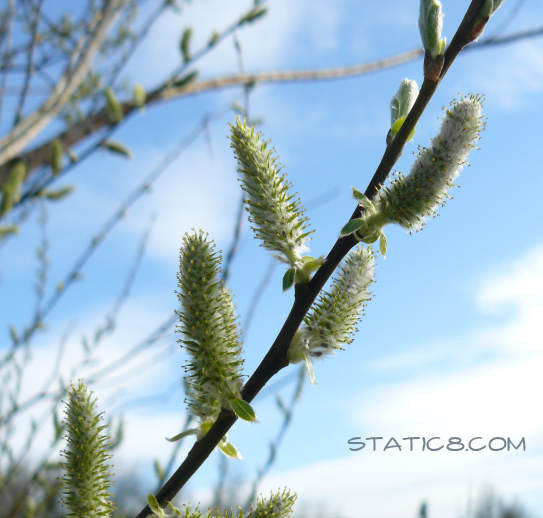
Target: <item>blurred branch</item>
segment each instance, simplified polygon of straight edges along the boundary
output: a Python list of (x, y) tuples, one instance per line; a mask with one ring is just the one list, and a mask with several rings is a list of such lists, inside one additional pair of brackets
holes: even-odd
[(55, 117), (85, 76), (91, 66), (92, 60), (106, 37), (109, 29), (124, 6), (127, 0), (106, 0), (102, 16), (98, 22), (92, 36), (81, 51), (77, 48), (72, 56), (72, 61), (76, 63), (72, 70), (71, 66), (66, 70), (49, 97), (39, 108), (19, 122), (8, 135), (0, 139), (0, 163), (5, 164), (20, 153), (28, 143), (32, 141)]
[(43, 0), (39, 0), (35, 9), (35, 12), (32, 18), (30, 32), (31, 30), (31, 43), (28, 49), (27, 62), (23, 86), (21, 90), (19, 99), (14, 118), (13, 126), (16, 126), (19, 121), (22, 117), (22, 114), (31, 80), (34, 70), (34, 53), (38, 39), (38, 31), (42, 8)]
[[(239, 74), (191, 82), (177, 88), (171, 79), (146, 94), (146, 105), (153, 105), (161, 102), (226, 88), (240, 86), (251, 87), (256, 84), (335, 80), (357, 77), (410, 62), (422, 57), (424, 51), (419, 48), (385, 58), (352, 66), (294, 71), (282, 71), (251, 74)], [(28, 173), (40, 166), (48, 163), (50, 143), (57, 138), (65, 148), (70, 148), (85, 138), (105, 127), (117, 126), (123, 122), (113, 123), (108, 116), (107, 109), (103, 108), (83, 121), (76, 123), (33, 149), (22, 153), (19, 157), (26, 165)], [(543, 25), (497, 38), (487, 38), (467, 46), (464, 50), (474, 50), (499, 45), (508, 44), (543, 35)], [(124, 118), (140, 108), (132, 101), (126, 101), (120, 104)], [(0, 182), (2, 186), (9, 169), (0, 156)], [(191, 64), (210, 49), (206, 47), (192, 57)], [(221, 40), (236, 29), (236, 24), (222, 33)], [(188, 63), (178, 69), (173, 77), (176, 77), (186, 69)]]
[[(5, 23), (2, 27), (0, 34), (1, 42), (5, 44), (5, 50), (4, 54), (7, 56), (6, 61), (6, 65), (9, 66), (12, 58), (11, 53), (11, 37), (13, 24), (13, 20), (15, 12), (15, 0), (9, 0)], [(2, 69), (2, 76), (0, 84), (0, 121), (1, 123), (5, 87), (7, 78), (7, 69)]]

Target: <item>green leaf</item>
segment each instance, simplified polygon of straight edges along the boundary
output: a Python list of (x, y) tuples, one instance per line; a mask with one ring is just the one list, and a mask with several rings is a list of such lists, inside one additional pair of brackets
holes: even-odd
[(293, 268), (289, 268), (285, 273), (283, 277), (282, 283), (282, 287), (283, 291), (286, 291), (293, 285), (294, 281), (295, 273), (295, 269)]
[(363, 223), (362, 219), (358, 218), (350, 220), (341, 230), (340, 235), (340, 236), (344, 236), (349, 235), (355, 232), (360, 229), (363, 225)]
[(145, 90), (142, 85), (138, 83), (134, 85), (133, 90), (133, 102), (136, 106), (141, 107), (145, 106), (146, 98), (146, 94)]
[(252, 23), (254, 22), (263, 16), (267, 13), (267, 8), (265, 7), (255, 7), (240, 20), (240, 25), (242, 25), (248, 23)]
[(61, 199), (67, 196), (72, 193), (76, 188), (72, 186), (66, 186), (55, 190), (45, 191), (44, 196), (49, 200), (56, 201)]
[[(400, 117), (400, 118), (396, 120), (393, 124), (391, 128), (391, 135), (394, 136), (400, 131), (400, 129), (405, 121), (406, 117)], [(415, 133), (415, 128), (413, 128), (413, 129), (410, 133), (407, 139), (408, 143), (413, 137)]]
[(172, 82), (171, 86), (177, 89), (181, 89), (185, 87), (196, 80), (199, 74), (198, 70), (194, 70), (181, 78)]
[(18, 233), (19, 227), (15, 225), (2, 225), (4, 226), (0, 226), (0, 238), (3, 238), (9, 235), (15, 234)]
[(373, 202), (363, 193), (359, 191), (353, 187), (353, 198), (356, 199), (361, 207), (368, 211), (373, 212), (375, 208)]
[(53, 176), (56, 176), (60, 171), (62, 166), (63, 148), (62, 144), (59, 139), (54, 139), (51, 144), (50, 159), (50, 163), (52, 170)]
[(114, 153), (124, 156), (128, 158), (132, 158), (132, 154), (130, 150), (118, 142), (111, 140), (106, 140), (102, 145), (102, 147)]
[(123, 118), (123, 112), (122, 108), (120, 104), (116, 98), (114, 93), (112, 89), (108, 87), (105, 91), (104, 94), (106, 98), (106, 109), (109, 117), (112, 122), (116, 123), (120, 122)]
[(235, 398), (230, 402), (233, 410), (238, 417), (246, 421), (252, 422), (256, 422), (256, 416), (254, 410), (251, 405), (247, 402), (240, 398)]
[(160, 517), (164, 514), (156, 498), (153, 494), (149, 494), (147, 497), (147, 502), (149, 507), (154, 513), (159, 515)]
[(172, 442), (176, 442), (183, 438), (185, 436), (198, 434), (201, 431), (197, 429), (188, 429), (170, 438), (166, 438), (167, 441)]
[(190, 45), (193, 32), (192, 27), (187, 27), (184, 31), (181, 38), (180, 43), (180, 48), (182, 55), (184, 63), (189, 62), (191, 57), (190, 54)]
[(20, 200), (22, 184), (26, 176), (26, 166), (23, 161), (19, 160), (10, 170), (7, 179), (2, 187), (2, 199), (0, 207), (0, 218), (12, 209), (13, 205)]
[(214, 31), (210, 38), (208, 42), (208, 46), (211, 47), (215, 45), (218, 41), (220, 37), (220, 34), (216, 31)]
[(382, 232), (381, 231), (379, 238), (379, 246), (380, 252), (383, 257), (386, 257), (387, 249), (387, 240), (386, 235)]
[(218, 446), (221, 451), (228, 457), (240, 460), (242, 459), (242, 455), (236, 447), (230, 443), (223, 441), (221, 441)]
[(310, 382), (313, 386), (317, 384), (316, 379), (314, 373), (313, 367), (309, 354), (305, 354), (304, 357), (306, 368)]

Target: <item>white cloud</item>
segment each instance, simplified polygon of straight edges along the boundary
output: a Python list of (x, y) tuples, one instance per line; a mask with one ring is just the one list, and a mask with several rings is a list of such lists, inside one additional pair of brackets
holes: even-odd
[[(320, 3), (317, 9), (309, 0), (293, 2), (286, 0), (274, 0), (267, 3), (268, 14), (253, 25), (249, 25), (240, 30), (238, 36), (242, 45), (244, 65), (249, 70), (262, 70), (283, 66), (302, 44), (311, 48), (317, 53), (336, 49), (339, 42), (340, 24), (345, 2), (326, 0)], [(219, 0), (209, 0), (204, 2), (195, 2), (185, 7), (181, 15), (170, 14), (161, 18), (154, 28), (144, 44), (136, 62), (131, 63), (130, 72), (136, 79), (138, 70), (145, 70), (148, 80), (154, 78), (155, 82), (180, 64), (180, 56), (178, 45), (183, 29), (188, 26), (194, 27), (193, 48), (197, 49), (206, 44), (213, 32), (223, 30), (252, 7), (253, 1), (237, 0), (226, 2)], [(206, 75), (237, 72), (238, 64), (236, 52), (231, 41), (224, 41), (197, 64)]]
[[(192, 228), (205, 229), (218, 244), (230, 237), (233, 226), (240, 193), (239, 186), (236, 179), (235, 164), (231, 156), (227, 158), (216, 152), (211, 157), (205, 148), (195, 147), (187, 150), (170, 167), (169, 171), (155, 183), (149, 196), (138, 205), (138, 214), (146, 214), (157, 213), (149, 244), (149, 251), (155, 256), (170, 262), (177, 261), (182, 235)], [(140, 233), (148, 222), (148, 217), (136, 218), (132, 215), (127, 222), (132, 232)], [(163, 155), (157, 153), (157, 159)]]
[[(466, 440), (480, 435), (487, 441), (493, 437), (509, 437), (516, 443), (524, 436), (527, 451), (475, 452), (382, 451), (372, 452), (368, 445), (362, 452), (351, 452), (344, 458), (314, 464), (278, 475), (265, 481), (268, 488), (287, 484), (303, 496), (302, 502), (326, 502), (329, 507), (350, 517), (364, 514), (385, 518), (414, 513), (422, 499), (429, 499), (431, 514), (445, 518), (457, 517), (464, 510), (469, 494), (492, 485), (501, 496), (534, 502), (533, 494), (543, 494), (543, 417), (540, 411), (540, 396), (543, 392), (543, 357), (541, 317), (543, 310), (543, 246), (537, 246), (512, 264), (503, 265), (483, 280), (477, 299), (485, 309), (498, 308), (500, 304), (509, 304), (514, 310), (493, 327), (483, 324), (479, 332), (447, 338), (440, 352), (445, 358), (407, 380), (378, 385), (352, 397), (354, 436), (368, 437), (375, 435), (400, 439), (409, 436), (440, 436), (447, 442), (448, 437), (459, 436)], [(387, 366), (393, 369), (405, 364), (426, 365), (417, 348), (412, 359), (407, 353)], [(446, 363), (447, 356), (454, 360), (468, 350), (487, 352), (473, 361)], [(387, 367), (385, 360), (378, 368)], [(535, 498), (539, 508), (543, 502)]]
[[(144, 338), (163, 321), (168, 312), (161, 300), (148, 296), (143, 299), (132, 298), (125, 306), (117, 321), (117, 326), (113, 335), (107, 336), (92, 353), (86, 362), (81, 338), (85, 335), (92, 346), (94, 332), (103, 322), (104, 308), (97, 307), (78, 317), (85, 324), (77, 328), (66, 341), (60, 360), (57, 364), (59, 342), (55, 333), (49, 333), (43, 338), (36, 340), (31, 355), (25, 364), (20, 402), (25, 401), (44, 390), (49, 394), (57, 393), (59, 375), (67, 384), (80, 378), (87, 380), (99, 373), (103, 367), (120, 358), (124, 358), (110, 374), (102, 376), (91, 387), (98, 399), (98, 407), (109, 417), (117, 418), (119, 414), (116, 410), (121, 407), (126, 420), (125, 438), (118, 454), (121, 462), (145, 462), (169, 450), (168, 444), (163, 437), (177, 433), (183, 417), (182, 396), (180, 388), (182, 356), (174, 339), (169, 335), (139, 351), (125, 357), (126, 353)], [(30, 452), (30, 458), (37, 461), (44, 453), (53, 436), (49, 397), (20, 413), (13, 422), (15, 429), (21, 431), (10, 440), (10, 445), (16, 452), (27, 448), (24, 443), (32, 418), (42, 423)], [(164, 410), (165, 395), (158, 402), (153, 400), (153, 412), (147, 412), (143, 404), (150, 395), (170, 390), (171, 411)], [(66, 322), (56, 322), (51, 329), (62, 329), (66, 327)], [(62, 402), (57, 409), (58, 416), (62, 419), (63, 407)], [(60, 451), (61, 446), (56, 446), (56, 452)], [(2, 387), (7, 390), (12, 384)], [(161, 358), (157, 358), (157, 353), (161, 353)], [(52, 377), (53, 383), (47, 384)]]
[(478, 61), (476, 73), (469, 74), (474, 78), (474, 83), (478, 89), (486, 94), (489, 99), (498, 104), (505, 110), (512, 110), (526, 105), (531, 97), (540, 93), (543, 89), (543, 51), (538, 43), (526, 41), (509, 47), (499, 47), (499, 56), (492, 57), (490, 52), (488, 58), (482, 63)]

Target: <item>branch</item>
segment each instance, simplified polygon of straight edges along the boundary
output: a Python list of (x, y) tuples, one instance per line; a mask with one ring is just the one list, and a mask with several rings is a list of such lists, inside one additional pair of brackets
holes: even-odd
[[(288, 316), (271, 347), (255, 371), (242, 389), (241, 394), (244, 400), (251, 402), (258, 393), (275, 374), (288, 365), (287, 351), (296, 331), (302, 322), (305, 315), (330, 276), (348, 252), (358, 243), (352, 234), (338, 239), (327, 256), (325, 262), (317, 271), (309, 283), (296, 285), (294, 302)], [(381, 184), (383, 184), (400, 154), (409, 136), (448, 69), (460, 52), (470, 40), (474, 28), (477, 15), (482, 9), (485, 0), (472, 0), (468, 9), (445, 54), (443, 68), (436, 81), (425, 79), (416, 101), (400, 130), (386, 149), (379, 165), (366, 190), (366, 195), (371, 199), (376, 195)], [(237, 419), (233, 412), (223, 409), (212, 427), (204, 437), (196, 441), (182, 464), (155, 496), (162, 506), (173, 498), (203, 463)], [(135, 518), (143, 518), (149, 514), (150, 510), (146, 505)], [(361, 213), (358, 205), (351, 218), (356, 217)]]
[[(146, 105), (153, 105), (160, 102), (221, 89), (239, 86), (250, 86), (260, 83), (279, 83), (345, 79), (364, 75), (414, 61), (423, 56), (423, 50), (419, 48), (375, 61), (349, 66), (314, 70), (265, 72), (252, 74), (239, 74), (200, 81), (177, 88), (164, 84), (148, 92)], [(51, 141), (58, 139), (65, 148), (70, 148), (89, 136), (106, 127), (115, 127), (120, 123), (112, 123), (105, 108), (103, 108), (85, 120), (74, 124), (67, 129), (59, 133), (46, 142), (18, 156), (26, 164), (27, 176), (38, 167), (49, 162)], [(529, 38), (543, 36), (543, 25), (499, 38), (493, 37), (469, 45), (465, 50), (472, 50), (512, 43)], [(131, 100), (120, 104), (125, 118), (139, 109)], [(0, 187), (4, 182), (9, 172), (8, 164), (3, 163), (0, 157)]]
[[(127, 0), (108, 0), (104, 9), (102, 17), (98, 23), (91, 39), (87, 44), (81, 55), (77, 57), (77, 63), (74, 69), (68, 68), (47, 100), (43, 103), (41, 107), (17, 124), (7, 136), (0, 140), (0, 163), (4, 164), (18, 155), (24, 148), (30, 142), (52, 121), (88, 72), (95, 55), (107, 35), (109, 29), (124, 6)], [(80, 54), (78, 49), (75, 54)]]

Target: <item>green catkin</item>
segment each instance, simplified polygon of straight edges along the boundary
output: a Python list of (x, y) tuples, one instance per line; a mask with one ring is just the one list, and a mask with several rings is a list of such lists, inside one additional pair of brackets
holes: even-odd
[(87, 518), (110, 517), (114, 507), (111, 499), (110, 484), (110, 457), (108, 450), (110, 439), (107, 433), (107, 425), (101, 424), (103, 415), (97, 411), (96, 400), (83, 382), (79, 381), (76, 385), (72, 385), (69, 391), (65, 419), (67, 439), (67, 447), (62, 453), (65, 458), (64, 464), (66, 472), (63, 478), (63, 501), (67, 508), (67, 517)]
[(203, 421), (215, 419), (222, 408), (230, 408), (230, 402), (235, 398), (239, 398), (242, 381), (242, 368), (241, 347), (239, 327), (230, 293), (219, 278), (221, 257), (206, 234), (200, 231), (184, 235), (180, 254), (178, 278), (178, 296), (181, 306), (178, 330), (183, 335), (179, 342), (183, 344), (190, 357), (185, 366), (187, 387), (186, 396), (189, 410)]
[(311, 382), (315, 383), (310, 357), (320, 357), (342, 348), (343, 344), (351, 343), (358, 322), (365, 306), (370, 297), (368, 289), (374, 278), (375, 261), (372, 248), (359, 245), (349, 253), (341, 266), (329, 290), (322, 291), (317, 301), (304, 319), (304, 324), (298, 331), (289, 347), (287, 355), (290, 363), (305, 361)]
[(292, 514), (294, 505), (297, 498), (296, 494), (287, 489), (282, 489), (284, 490), (273, 493), (266, 499), (262, 498), (258, 498), (255, 508), (249, 511), (246, 518), (288, 518)]
[(239, 507), (236, 512), (232, 509), (225, 509), (221, 511), (210, 509), (206, 512), (202, 513), (197, 506), (184, 505), (183, 508), (178, 508), (170, 503), (165, 507), (160, 506), (153, 495), (149, 495), (148, 500), (149, 505), (153, 514), (160, 518), (168, 518), (176, 516), (180, 516), (184, 518), (285, 518), (289, 518), (292, 514), (294, 505), (297, 498), (296, 494), (285, 488), (270, 495), (267, 499), (259, 497), (255, 505), (246, 513)]
[(231, 145), (237, 158), (238, 170), (241, 185), (246, 194), (245, 201), (253, 231), (266, 249), (276, 253), (279, 259), (297, 269), (303, 268), (302, 253), (307, 250), (308, 237), (311, 233), (307, 226), (308, 219), (305, 215), (299, 199), (289, 191), (291, 186), (277, 161), (273, 148), (268, 148), (269, 142), (263, 141), (263, 135), (248, 125), (239, 116), (231, 126)]
[(371, 247), (358, 246), (355, 250), (350, 252), (340, 267), (339, 273), (335, 278), (330, 290), (324, 290), (310, 312), (306, 317), (302, 329), (302, 335), (311, 356), (318, 357), (342, 348), (342, 344), (352, 343), (354, 333), (362, 312), (370, 296), (368, 289), (374, 278), (375, 261)]

